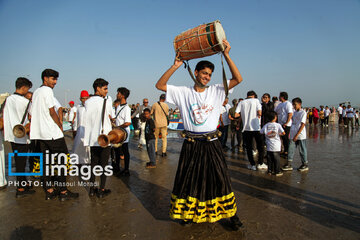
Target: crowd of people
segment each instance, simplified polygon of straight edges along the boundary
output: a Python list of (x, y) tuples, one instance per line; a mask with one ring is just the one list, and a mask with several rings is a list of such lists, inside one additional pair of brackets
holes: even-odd
[[(229, 218), (232, 227), (237, 230), (242, 224), (236, 214), (237, 209), (234, 192), (232, 190), (224, 152), (229, 150), (226, 140), (231, 139), (231, 151), (246, 152), (249, 163), (248, 168), (252, 171), (267, 171), (269, 175), (282, 176), (284, 171), (292, 171), (295, 149), (299, 149), (301, 164), (297, 169), (301, 172), (308, 171), (306, 123), (316, 126), (319, 118), (321, 126), (326, 127), (329, 123), (329, 117), (334, 110), (321, 106), (319, 110), (315, 108), (303, 108), (301, 98), (296, 97), (289, 101), (288, 92), (280, 92), (279, 97), (272, 97), (267, 93), (263, 94), (260, 101), (255, 91), (248, 91), (245, 99), (241, 98), (232, 100), (232, 107), (228, 102), (228, 93), (232, 93), (234, 87), (242, 82), (242, 76), (229, 55), (230, 44), (224, 39), (225, 48), (223, 55), (230, 69), (233, 78), (222, 84), (208, 85), (215, 67), (210, 61), (200, 61), (195, 67), (194, 87), (174, 86), (168, 83), (169, 79), (184, 62), (176, 58), (173, 65), (166, 71), (155, 85), (157, 89), (166, 93), (160, 95), (159, 100), (151, 106), (147, 98), (143, 98), (143, 104), (130, 105), (127, 101), (131, 91), (123, 86), (118, 88), (115, 102), (108, 94), (108, 82), (100, 77), (93, 82), (93, 94), (89, 94), (86, 90), (81, 91), (79, 100), (82, 104), (75, 106), (75, 101), (70, 101), (66, 119), (71, 123), (74, 141), (71, 153), (66, 144), (63, 131), (64, 109), (54, 96), (53, 90), (58, 80), (59, 72), (46, 68), (42, 73), (42, 86), (31, 93), (32, 83), (29, 79), (21, 77), (15, 81), (15, 93), (8, 97), (1, 108), (4, 126), (4, 139), (1, 139), (1, 156), (4, 161), (3, 140), (10, 142), (13, 153), (39, 152), (52, 155), (57, 159), (63, 154), (77, 153), (80, 165), (89, 165), (92, 169), (105, 170), (112, 158), (112, 169), (115, 176), (121, 178), (130, 176), (130, 156), (129, 145), (131, 124), (138, 139), (138, 148), (145, 146), (148, 153), (146, 168), (156, 168), (156, 155), (167, 157), (167, 141), (169, 119), (181, 117), (184, 124), (184, 130), (181, 134), (184, 140), (181, 150), (171, 198), (170, 217), (184, 224), (207, 222), (215, 222), (223, 218)], [(62, 201), (79, 198), (79, 194), (69, 190), (66, 184), (67, 167), (52, 175), (45, 174), (41, 177), (46, 201), (57, 197)], [(107, 174), (104, 170), (97, 185), (95, 171), (91, 171), (88, 196), (102, 198), (110, 194), (111, 190), (106, 187)], [(345, 107), (340, 105), (337, 111), (339, 115), (339, 123), (350, 128), (359, 124), (359, 113), (349, 105)], [(35, 193), (26, 176), (17, 176), (16, 198)], [(100, 145), (99, 137), (108, 135), (113, 129), (122, 129), (125, 137), (121, 143)], [(35, 163), (37, 159), (14, 154), (16, 172), (24, 174), (27, 161)], [(25, 125), (31, 122), (29, 135), (16, 137), (12, 131), (17, 124)], [(6, 184), (4, 165), (2, 160), (0, 175), (0, 187), (4, 188)], [(286, 158), (286, 165), (280, 166), (280, 157)], [(176, 106), (175, 110), (169, 108), (167, 102)], [(68, 161), (56, 163), (68, 166)], [(161, 150), (159, 146), (160, 138), (162, 142)], [(44, 160), (44, 169), (48, 162)], [(120, 166), (123, 159), (124, 165)]]

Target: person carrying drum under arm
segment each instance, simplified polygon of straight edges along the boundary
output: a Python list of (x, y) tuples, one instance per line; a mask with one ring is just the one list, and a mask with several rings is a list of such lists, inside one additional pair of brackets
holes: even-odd
[(155, 152), (157, 153), (158, 148), (159, 134), (161, 134), (162, 146), (162, 157), (164, 157), (168, 154), (166, 153), (167, 149), (167, 129), (169, 116), (169, 108), (167, 104), (165, 102), (166, 98), (166, 94), (162, 94), (159, 101), (153, 105), (151, 109), (151, 113), (154, 117), (155, 123)]
[[(230, 224), (236, 231), (242, 224), (236, 214), (237, 209), (234, 192), (232, 191), (231, 182), (228, 172), (227, 166), (221, 144), (218, 138), (217, 126), (220, 115), (222, 104), (226, 96), (224, 84), (217, 84), (208, 86), (215, 66), (211, 62), (205, 61), (200, 61), (196, 66), (194, 74), (196, 79), (195, 85), (190, 87), (169, 85), (168, 81), (175, 71), (181, 67), (183, 61), (176, 59), (174, 63), (162, 76), (156, 84), (156, 88), (165, 92), (167, 101), (179, 107), (184, 123), (184, 129), (183, 136), (186, 138), (183, 143), (171, 198), (170, 217), (173, 219), (182, 220), (182, 224), (209, 222), (215, 222), (223, 218), (230, 218)], [(242, 81), (242, 77), (235, 64), (230, 57), (229, 53), (230, 49), (230, 45), (225, 39), (223, 43), (225, 47), (223, 54), (232, 74), (232, 79), (228, 83), (228, 89), (232, 89)]]
[[(28, 112), (30, 105), (30, 101), (24, 97), (32, 86), (31, 81), (23, 77), (19, 77), (16, 81), (15, 85), (16, 87), (15, 93), (11, 95), (6, 99), (6, 103), (4, 109), (4, 136), (5, 140), (11, 143), (12, 150), (15, 154), (14, 156), (16, 168), (16, 172), (25, 173), (25, 169), (27, 160), (27, 157), (22, 157), (15, 153), (16, 150), (19, 153), (26, 153), (30, 152), (30, 143), (27, 133), (22, 137), (14, 135), (13, 130), (16, 125), (20, 124), (24, 126), (28, 123)], [(26, 195), (35, 193), (35, 191), (30, 189), (25, 176), (17, 176), (17, 180), (19, 185), (17, 186), (16, 197), (22, 197)]]
[(125, 165), (123, 170), (119, 172), (118, 176), (130, 176), (129, 168), (130, 158), (129, 149), (128, 144), (130, 135), (131, 115), (131, 109), (128, 105), (127, 103), (127, 99), (130, 94), (130, 91), (126, 88), (122, 87), (117, 89), (117, 98), (120, 102), (120, 103), (115, 110), (115, 116), (116, 126), (125, 129), (127, 133), (127, 138), (124, 142), (120, 147), (116, 147), (114, 148), (115, 152), (116, 166), (120, 168), (120, 155), (122, 154), (124, 155), (124, 159)]
[[(114, 113), (112, 107), (112, 100), (110, 96), (107, 96), (108, 90), (108, 82), (102, 78), (98, 78), (93, 82), (93, 87), (95, 94), (85, 102), (85, 123), (84, 146), (90, 146), (91, 172), (90, 184), (92, 185), (89, 192), (89, 196), (92, 197), (96, 194), (98, 198), (102, 198), (111, 193), (110, 189), (105, 189), (106, 180), (105, 167), (107, 166), (110, 155), (110, 145), (108, 145), (101, 147), (98, 142), (98, 137), (103, 134), (107, 135), (112, 129), (111, 119), (114, 118)], [(96, 189), (95, 177), (93, 169), (98, 166), (102, 167), (103, 172), (100, 177), (100, 187)]]

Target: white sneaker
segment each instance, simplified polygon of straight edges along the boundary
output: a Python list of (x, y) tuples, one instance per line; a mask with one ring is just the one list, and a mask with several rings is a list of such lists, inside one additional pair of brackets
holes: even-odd
[(255, 165), (249, 165), (247, 166), (249, 170), (251, 170), (256, 171), (257, 169)]
[(264, 163), (262, 164), (258, 164), (257, 168), (263, 170), (269, 169), (268, 168), (268, 166)]

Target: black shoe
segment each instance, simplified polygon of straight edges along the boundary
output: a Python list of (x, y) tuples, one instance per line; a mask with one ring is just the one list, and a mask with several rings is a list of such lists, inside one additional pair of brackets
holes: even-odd
[(147, 163), (146, 164), (146, 168), (156, 168), (156, 165), (155, 165), (150, 162), (149, 162)]
[(302, 164), (297, 170), (303, 172), (304, 171), (308, 171), (309, 169), (307, 165), (306, 164)]
[(17, 188), (16, 194), (16, 198), (18, 198), (22, 197), (26, 195), (30, 195), (35, 193), (35, 190), (27, 189), (29, 188), (24, 188), (24, 191), (19, 191)]
[(111, 190), (109, 189), (99, 189), (96, 194), (98, 198), (102, 198), (110, 194), (111, 192)]
[(90, 187), (89, 196), (91, 197), (95, 196), (96, 192), (97, 194), (98, 189), (93, 187)]
[(281, 168), (283, 169), (281, 170), (286, 171), (292, 171), (293, 170), (293, 166), (292, 168), (290, 164), (287, 164)]
[(162, 157), (166, 157), (167, 155), (167, 153), (165, 151), (163, 154), (162, 152)]
[(73, 199), (77, 199), (79, 196), (79, 194), (78, 193), (74, 193), (68, 190), (64, 193), (62, 193), (60, 192), (59, 196), (59, 200), (62, 201)]
[(130, 176), (130, 174), (129, 170), (124, 170), (120, 171), (120, 173), (118, 175), (118, 177), (126, 176)]
[(50, 200), (56, 198), (57, 194), (58, 195), (56, 190), (55, 192), (55, 188), (50, 194), (50, 192), (46, 190), (45, 192), (46, 192), (45, 200)]
[(233, 228), (231, 229), (235, 231), (239, 230), (239, 228), (243, 226), (243, 224), (240, 220), (236, 214), (235, 216), (231, 217), (230, 220), (230, 227)]

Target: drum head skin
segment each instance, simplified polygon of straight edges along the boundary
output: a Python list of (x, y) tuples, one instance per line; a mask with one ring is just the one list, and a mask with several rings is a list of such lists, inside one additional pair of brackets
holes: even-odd
[(209, 23), (200, 25), (197, 27), (188, 30), (182, 33), (175, 37), (174, 42), (174, 46), (175, 52), (179, 60), (189, 60), (209, 56), (224, 51), (225, 48), (223, 44), (223, 40), (226, 39), (225, 33), (223, 28), (219, 20)]
[(221, 49), (222, 52), (223, 50), (224, 52), (225, 48), (223, 44), (223, 40), (226, 40), (226, 37), (225, 32), (219, 20), (217, 20), (214, 22), (215, 30), (215, 35)]

